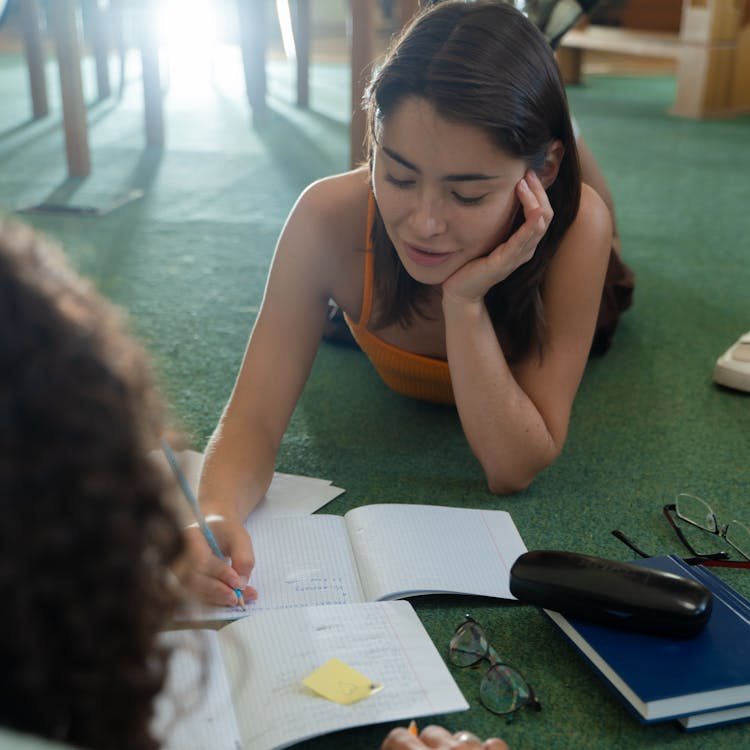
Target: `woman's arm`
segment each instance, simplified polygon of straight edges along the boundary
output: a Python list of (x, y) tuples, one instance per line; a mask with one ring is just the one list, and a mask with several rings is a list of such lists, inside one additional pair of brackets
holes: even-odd
[[(522, 490), (559, 455), (566, 436), (571, 408), (586, 363), (594, 331), (611, 244), (612, 229), (607, 208), (594, 191), (584, 185), (579, 212), (552, 260), (545, 283), (544, 298), (548, 327), (548, 344), (542, 360), (533, 352), (516, 365), (508, 366), (481, 294), (466, 294), (472, 288), (458, 272), (443, 285), (443, 308), (445, 316), (448, 359), (458, 412), (468, 441), (484, 469), (490, 489), (498, 495)], [(551, 217), (541, 183), (532, 177), (528, 181), (533, 197), (519, 190), (527, 220), (521, 229), (486, 259), (514, 254), (530, 258)]]
[(194, 573), (189, 585), (206, 600), (230, 604), (231, 581), (246, 584), (254, 563), (252, 545), (243, 525), (248, 515), (264, 495), (272, 479), (279, 445), (310, 372), (325, 324), (328, 300), (332, 293), (329, 280), (337, 276), (336, 222), (331, 220), (331, 205), (335, 200), (337, 185), (323, 181), (308, 188), (292, 210), (278, 241), (261, 306), (232, 393), (207, 447), (199, 485), (200, 503), (224, 552), (232, 561), (232, 568), (212, 557), (195, 530), (190, 537)]

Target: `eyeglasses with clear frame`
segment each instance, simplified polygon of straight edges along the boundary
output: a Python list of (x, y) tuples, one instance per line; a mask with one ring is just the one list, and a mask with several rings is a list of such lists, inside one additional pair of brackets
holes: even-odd
[(489, 670), (483, 675), (480, 685), (479, 697), (483, 706), (493, 713), (506, 716), (509, 723), (517, 711), (524, 708), (532, 708), (537, 711), (541, 710), (541, 705), (532, 688), (520, 672), (514, 667), (502, 661), (495, 650), (488, 641), (484, 629), (467, 613), (464, 621), (456, 629), (449, 645), (448, 652), (449, 662), (455, 666), (465, 668), (476, 668), (486, 661), (489, 665)]
[[(720, 523), (710, 505), (700, 497), (686, 493), (679, 493), (673, 503), (663, 506), (662, 512), (684, 546), (693, 556), (685, 560), (690, 564), (699, 564), (710, 567), (750, 568), (750, 527), (737, 520), (733, 520), (726, 524)], [(724, 540), (731, 547), (745, 560), (729, 560), (729, 555), (726, 551), (706, 552), (698, 552), (690, 542), (675, 518), (690, 526)], [(643, 557), (650, 557), (641, 550), (620, 531), (612, 531), (614, 535)]]

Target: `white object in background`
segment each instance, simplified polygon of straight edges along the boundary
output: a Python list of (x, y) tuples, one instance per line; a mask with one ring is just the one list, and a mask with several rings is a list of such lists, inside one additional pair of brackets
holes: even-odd
[(750, 392), (750, 331), (742, 336), (718, 359), (713, 372), (713, 379), (717, 384), (738, 390)]

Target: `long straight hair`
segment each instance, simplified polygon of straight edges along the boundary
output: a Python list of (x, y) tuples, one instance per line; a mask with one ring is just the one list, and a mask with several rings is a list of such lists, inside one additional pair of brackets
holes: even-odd
[[(374, 75), (364, 97), (368, 126), (368, 150), (371, 167), (381, 125), (408, 96), (427, 100), (444, 119), (481, 128), (504, 153), (524, 161), (530, 170), (542, 170), (549, 146), (558, 139), (565, 149), (556, 179), (547, 190), (554, 216), (532, 259), (488, 291), (485, 302), (508, 359), (517, 359), (534, 348), (541, 357), (546, 339), (546, 321), (542, 296), (545, 274), (561, 240), (577, 214), (581, 190), (580, 169), (564, 86), (551, 48), (537, 28), (524, 15), (502, 0), (479, 0), (475, 2), (448, 1), (424, 10), (407, 26), (391, 46), (381, 67)], [(377, 207), (372, 232), (376, 289), (381, 306), (375, 323), (379, 328), (396, 322), (406, 327), (416, 315), (423, 315), (429, 288), (413, 279), (402, 266)], [(524, 221), (521, 208), (510, 231), (515, 231)]]

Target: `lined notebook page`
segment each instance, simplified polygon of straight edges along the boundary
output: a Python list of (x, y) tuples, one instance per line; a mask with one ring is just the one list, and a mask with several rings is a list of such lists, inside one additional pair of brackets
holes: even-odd
[(249, 582), (258, 590), (258, 601), (248, 603), (246, 612), (236, 607), (219, 607), (201, 606), (190, 612), (189, 620), (231, 620), (269, 609), (302, 607), (321, 604), (342, 604), (365, 601), (343, 517), (330, 515), (251, 519), (247, 524), (253, 541), (256, 563)]
[[(219, 635), (241, 735), (247, 750), (270, 750), (325, 733), (366, 724), (465, 710), (469, 707), (409, 602), (384, 602), (263, 612), (223, 628)], [(383, 685), (384, 689), (355, 704), (343, 705), (326, 700), (302, 685), (302, 679), (333, 657), (337, 657), (372, 680)]]
[(168, 678), (164, 689), (155, 704), (154, 734), (163, 741), (163, 750), (243, 750), (236, 720), (227, 676), (224, 670), (217, 632), (210, 630), (193, 631), (183, 630), (161, 633), (160, 642), (174, 649), (170, 660)]
[(497, 511), (424, 505), (372, 504), (349, 511), (346, 516), (348, 530), (367, 601), (429, 593), (460, 593), (514, 599), (509, 587), (509, 569), (526, 548), (510, 515), (504, 511)]
[(342, 604), (365, 601), (343, 517), (331, 515), (315, 515), (267, 519), (249, 524), (257, 562), (249, 582), (258, 590), (259, 598), (248, 607), (254, 610), (301, 607), (322, 604)]

